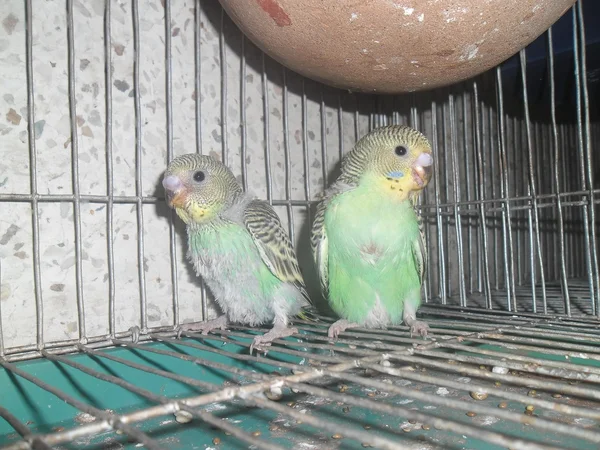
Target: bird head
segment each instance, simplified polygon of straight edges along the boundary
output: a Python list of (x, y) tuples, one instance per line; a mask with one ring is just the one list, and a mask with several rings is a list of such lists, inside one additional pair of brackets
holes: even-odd
[(162, 184), (165, 190), (167, 204), (174, 209), (180, 218), (188, 225), (208, 222), (232, 204), (236, 196), (241, 193), (242, 189), (232, 173), (226, 166), (210, 156), (195, 154), (186, 154), (173, 159), (168, 166), (163, 179)]
[(399, 198), (404, 199), (419, 192), (426, 187), (431, 178), (433, 161), (431, 147), (426, 137), (418, 131), (406, 126), (393, 125), (375, 129), (359, 140), (351, 152), (347, 155), (342, 164), (342, 177), (351, 182), (359, 183), (363, 180), (368, 180), (382, 189)]

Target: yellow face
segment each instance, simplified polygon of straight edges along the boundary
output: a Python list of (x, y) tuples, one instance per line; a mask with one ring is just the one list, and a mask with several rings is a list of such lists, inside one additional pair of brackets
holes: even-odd
[(196, 154), (181, 155), (172, 161), (166, 171), (162, 183), (165, 190), (167, 204), (176, 211), (177, 215), (188, 225), (193, 224), (203, 224), (215, 218), (225, 207), (235, 193), (241, 190), (232, 173), (223, 165), (210, 157)]
[[(211, 219), (216, 215), (215, 208), (211, 208), (211, 205), (200, 205), (194, 200), (193, 185), (191, 189), (183, 182), (180, 187), (176, 190), (171, 191), (167, 190), (167, 204), (174, 209), (177, 214), (186, 224), (195, 223), (202, 223)], [(185, 178), (185, 176), (180, 175), (181, 178)]]
[(433, 160), (428, 143), (419, 141), (413, 142), (400, 141), (387, 143), (374, 152), (370, 171), (374, 176), (377, 186), (399, 200), (403, 200), (425, 188), (431, 177)]
[(200, 224), (204, 222), (208, 221), (215, 217), (216, 213), (207, 208), (203, 208), (193, 204), (186, 206), (174, 206), (176, 214), (180, 217), (183, 222), (187, 224), (194, 223)]

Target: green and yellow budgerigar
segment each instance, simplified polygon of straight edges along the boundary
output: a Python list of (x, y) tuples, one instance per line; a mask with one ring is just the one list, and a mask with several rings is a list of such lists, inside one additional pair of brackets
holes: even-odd
[(162, 183), (166, 193), (167, 202), (186, 224), (188, 241), (188, 257), (213, 294), (224, 314), (213, 320), (183, 325), (183, 330), (202, 331), (204, 335), (216, 328), (224, 329), (230, 322), (253, 326), (258, 326), (272, 322), (274, 327), (264, 335), (255, 337), (251, 347), (269, 345), (272, 340), (292, 335), (298, 329), (288, 327), (288, 319), (311, 309), (310, 302), (291, 242), (273, 208), (267, 203), (244, 192), (231, 171), (223, 164), (211, 157), (197, 154), (188, 154), (173, 159), (166, 170)]
[(326, 192), (318, 206), (311, 234), (311, 244), (322, 287), (332, 308), (341, 318), (329, 328), (328, 337), (335, 338), (347, 328), (356, 327), (379, 328), (404, 323), (410, 327), (411, 333), (426, 336), (429, 327), (424, 323), (416, 320), (416, 312), (421, 303), (421, 290), (426, 262), (425, 240), (420, 219), (415, 210), (415, 200), (430, 180), (433, 161), (430, 144), (424, 135), (414, 129), (403, 126), (386, 126), (374, 130), (363, 137), (343, 159), (340, 176)]

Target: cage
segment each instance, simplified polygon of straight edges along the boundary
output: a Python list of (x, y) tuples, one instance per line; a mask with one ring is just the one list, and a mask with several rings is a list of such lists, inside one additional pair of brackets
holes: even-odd
[[(598, 145), (599, 8), (593, 1), (579, 2), (537, 41), (492, 71), (455, 86), (417, 94), (378, 96), (345, 93), (298, 76), (263, 55), (233, 24), (216, 1), (15, 1), (3, 2), (0, 71), (3, 80), (0, 179), (0, 445), (5, 449), (84, 448), (448, 448), (597, 448), (600, 441), (600, 293), (594, 148)], [(171, 157), (196, 151), (216, 157), (231, 167), (245, 187), (274, 205), (296, 246), (310, 294), (320, 296), (306, 239), (316, 197), (334, 177), (340, 157), (369, 129), (389, 123), (410, 124), (430, 137), (436, 161), (434, 175), (419, 207), (426, 224), (429, 257), (421, 315), (433, 330), (429, 339), (412, 338), (404, 325), (383, 330), (350, 329), (334, 344), (327, 339), (328, 317), (319, 324), (299, 322), (300, 334), (275, 342), (267, 354), (247, 354), (255, 330), (239, 326), (205, 336), (188, 333), (176, 340), (177, 325), (215, 314), (209, 294), (186, 261), (184, 229), (165, 205), (159, 179)]]

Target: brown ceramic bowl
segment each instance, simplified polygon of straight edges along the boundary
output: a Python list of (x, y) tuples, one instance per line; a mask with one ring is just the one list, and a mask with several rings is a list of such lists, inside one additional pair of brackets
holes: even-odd
[(253, 42), (269, 55), (287, 67), (305, 76), (330, 85), (355, 91), (394, 93), (418, 91), (452, 84), (477, 75), (495, 66), (525, 47), (541, 34), (574, 4), (575, 0), (219, 0), (230, 17)]

